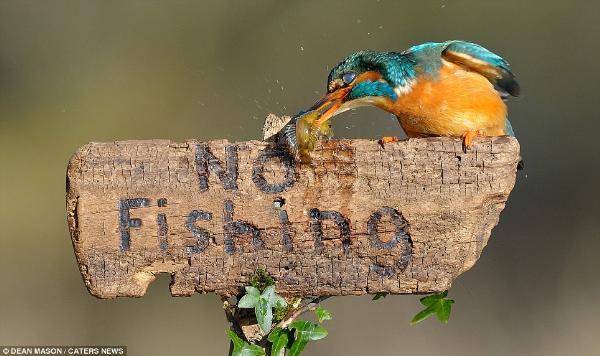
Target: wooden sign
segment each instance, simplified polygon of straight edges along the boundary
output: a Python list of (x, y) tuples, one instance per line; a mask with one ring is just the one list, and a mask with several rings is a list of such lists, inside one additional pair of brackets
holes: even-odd
[(256, 141), (232, 143), (225, 141), (175, 143), (163, 140), (90, 143), (80, 148), (70, 160), (67, 173), (67, 201), (68, 221), (77, 260), (86, 286), (93, 295), (102, 298), (142, 296), (157, 273), (172, 274), (171, 293), (176, 296), (213, 292), (225, 296), (240, 293), (257, 268), (263, 268), (275, 279), (278, 294), (299, 296), (356, 295), (381, 292), (398, 293), (425, 293), (446, 290), (455, 278), (474, 264), (482, 251), (514, 185), (520, 147), (514, 137), (478, 138), (472, 150), (463, 154), (460, 140), (448, 138), (415, 139), (381, 146), (374, 140), (334, 140), (320, 144), (311, 163), (296, 163), (283, 148)]

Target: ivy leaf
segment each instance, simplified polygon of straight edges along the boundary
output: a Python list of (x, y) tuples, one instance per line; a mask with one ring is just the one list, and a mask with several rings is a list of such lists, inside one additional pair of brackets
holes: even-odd
[(372, 299), (374, 301), (378, 300), (382, 298), (384, 298), (390, 293), (384, 292), (378, 292), (380, 293), (376, 293)]
[(411, 321), (412, 326), (413, 325), (425, 319), (436, 312), (434, 307), (428, 307), (423, 310), (415, 315)]
[(259, 297), (261, 293), (260, 292), (258, 289), (252, 286), (245, 286), (246, 294), (251, 295), (257, 297)]
[(426, 306), (430, 306), (435, 303), (441, 299), (446, 298), (448, 294), (448, 291), (446, 291), (439, 293), (430, 295), (422, 298), (420, 300), (421, 303)]
[(259, 296), (254, 295), (254, 294), (247, 293), (239, 300), (237, 304), (238, 308), (255, 308), (258, 303)]
[(272, 284), (271, 286), (266, 287), (263, 291), (261, 295), (262, 298), (266, 299), (270, 303), (272, 298), (274, 298), (275, 292), (275, 288)]
[(314, 341), (319, 340), (324, 338), (328, 335), (328, 331), (322, 326), (308, 321), (302, 320), (296, 320), (290, 325), (289, 329), (295, 329), (296, 331), (295, 335), (297, 339), (300, 338), (304, 338), (310, 341)]
[(265, 356), (265, 352), (264, 349), (254, 344), (251, 344), (241, 339), (236, 333), (231, 330), (227, 330), (228, 335), (232, 341), (234, 346), (232, 356)]
[(445, 299), (442, 304), (437, 313), (438, 320), (443, 323), (448, 323), (450, 317), (452, 306), (452, 304), (456, 301), (449, 299)]
[(284, 351), (288, 344), (289, 340), (289, 330), (285, 329), (282, 329), (278, 327), (271, 332), (267, 338), (272, 344), (271, 352), (271, 356), (284, 356)]
[(326, 320), (330, 320), (333, 318), (332, 317), (331, 313), (327, 310), (320, 306), (315, 309), (315, 313), (319, 321), (319, 323), (321, 323)]
[(270, 299), (270, 303), (273, 307), (278, 308), (283, 308), (287, 306), (287, 303), (284, 297), (274, 294)]
[(286, 306), (287, 304), (286, 299), (281, 296), (275, 293), (275, 288), (273, 285), (271, 286), (266, 287), (261, 296), (261, 298), (267, 299), (272, 307), (281, 308)]
[(239, 308), (254, 308), (257, 320), (263, 332), (267, 333), (271, 330), (273, 319), (273, 308), (284, 308), (287, 304), (284, 298), (275, 293), (275, 287), (271, 285), (266, 287), (261, 294), (259, 290), (252, 286), (246, 286), (246, 294), (239, 300), (238, 305)]
[(266, 299), (261, 296), (258, 300), (258, 304), (256, 305), (255, 312), (258, 323), (263, 331), (267, 334), (271, 329), (272, 321), (273, 317), (272, 308), (270, 304), (268, 299)]
[(321, 339), (327, 336), (328, 333), (326, 329), (320, 325), (312, 323), (308, 321), (302, 320), (297, 320), (290, 324), (289, 329), (295, 329), (294, 341), (292, 345), (289, 350), (289, 356), (298, 356), (303, 351), (305, 347), (308, 342)]
[(420, 302), (427, 307), (420, 312), (416, 314), (414, 318), (411, 320), (411, 324), (415, 324), (425, 319), (434, 314), (436, 314), (438, 319), (443, 323), (447, 323), (450, 317), (452, 305), (455, 301), (451, 299), (446, 298), (448, 294), (448, 291), (440, 293), (431, 295), (421, 298)]

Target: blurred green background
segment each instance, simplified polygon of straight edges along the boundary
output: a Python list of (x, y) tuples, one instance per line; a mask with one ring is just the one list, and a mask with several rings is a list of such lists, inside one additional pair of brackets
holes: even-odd
[[(510, 114), (527, 164), (478, 264), (458, 279), (450, 293), (457, 301), (450, 324), (444, 326), (432, 319), (411, 327), (407, 322), (421, 308), (416, 296), (392, 296), (374, 303), (367, 297), (341, 297), (325, 302), (333, 314), (329, 337), (308, 346), (306, 354), (321, 355), (402, 354), (499, 355), (600, 355), (600, 238), (599, 150), (595, 133), (600, 127), (597, 109), (600, 49), (600, 2), (582, 1), (285, 1), (2, 1), (0, 5), (0, 344), (125, 344), (131, 355), (222, 355), (227, 351), (226, 324), (217, 296), (200, 294), (190, 298), (170, 298), (168, 291), (169, 276), (161, 276), (142, 299), (97, 300), (87, 293), (77, 268), (66, 223), (64, 202), (66, 162), (75, 149), (89, 141), (162, 138), (181, 140), (188, 138), (244, 140), (259, 138), (263, 119), (268, 112), (293, 114), (305, 108), (324, 92), (328, 70), (346, 55), (358, 49), (399, 50), (429, 40), (464, 39), (479, 43), (508, 58), (520, 80), (524, 95), (510, 103)], [(402, 133), (391, 115), (369, 108), (348, 113), (334, 120), (336, 137), (377, 137)]]

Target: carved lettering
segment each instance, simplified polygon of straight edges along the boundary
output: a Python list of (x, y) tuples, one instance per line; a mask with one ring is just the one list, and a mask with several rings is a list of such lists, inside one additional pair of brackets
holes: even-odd
[(237, 236), (250, 234), (252, 243), (256, 249), (261, 249), (264, 247), (264, 243), (261, 238), (259, 229), (251, 223), (239, 220), (233, 221), (233, 215), (234, 209), (233, 202), (227, 199), (224, 203), (224, 217), (223, 219), (225, 223), (223, 227), (224, 233), (224, 249), (227, 254), (232, 255), (234, 254), (236, 250), (234, 240), (233, 238)]
[(222, 163), (210, 150), (207, 144), (202, 143), (196, 145), (195, 159), (196, 171), (198, 175), (200, 191), (205, 191), (209, 189), (208, 178), (209, 170), (212, 170), (217, 176), (226, 190), (237, 190), (238, 163), (237, 160), (237, 148), (235, 145), (229, 144), (225, 146), (226, 162), (226, 167), (224, 168)]
[(282, 208), (285, 203), (285, 199), (279, 197), (274, 200), (274, 207), (278, 214), (280, 225), (281, 239), (281, 243), (284, 251), (289, 252), (293, 250), (290, 233), (290, 224), (288, 216), (287, 211)]
[(142, 222), (141, 219), (135, 218), (130, 218), (130, 209), (145, 207), (149, 207), (149, 199), (145, 198), (135, 198), (133, 199), (123, 199), (119, 201), (119, 217), (120, 239), (120, 244), (119, 246), (121, 253), (129, 251), (131, 238), (130, 233), (130, 228), (138, 228), (142, 226)]
[(208, 221), (212, 220), (212, 214), (209, 212), (194, 210), (187, 217), (185, 226), (187, 230), (191, 232), (196, 239), (196, 243), (192, 246), (188, 246), (186, 250), (187, 254), (195, 253), (199, 253), (204, 251), (209, 245), (210, 233), (209, 231), (203, 228), (198, 227), (196, 224), (197, 220)]
[(314, 240), (315, 251), (318, 255), (322, 252), (323, 246), (322, 238), (323, 238), (322, 220), (331, 220), (338, 226), (340, 233), (340, 237), (344, 253), (348, 253), (351, 242), (350, 239), (350, 221), (337, 211), (321, 211), (316, 208), (314, 208), (309, 211), (310, 217), (310, 229), (313, 234)]
[[(157, 216), (157, 225), (158, 227), (157, 236), (159, 247), (164, 253), (168, 247), (168, 242), (167, 238), (168, 234), (168, 226), (166, 214), (160, 212)], [(157, 202), (158, 207), (166, 207), (167, 203), (167, 198), (159, 198)]]
[[(383, 277), (388, 277), (396, 273), (396, 269), (401, 272), (405, 270), (409, 262), (412, 255), (412, 239), (407, 231), (409, 226), (407, 222), (401, 214), (394, 209), (387, 207), (382, 207), (372, 214), (367, 223), (367, 230), (371, 247), (379, 249), (392, 249), (400, 243), (402, 244), (402, 254), (399, 260), (395, 263), (395, 267), (391, 266), (371, 265), (371, 270)], [(377, 229), (381, 220), (384, 215), (389, 215), (392, 223), (395, 227), (394, 236), (390, 241), (384, 242), (379, 238)]]
[[(279, 147), (266, 147), (255, 160), (253, 164), (253, 168), (252, 179), (258, 189), (265, 193), (273, 194), (276, 193), (280, 193), (293, 186), (296, 178), (295, 164), (293, 159), (286, 150)], [(285, 171), (285, 176), (283, 181), (278, 183), (268, 183), (264, 176), (265, 163), (274, 158), (278, 158)]]

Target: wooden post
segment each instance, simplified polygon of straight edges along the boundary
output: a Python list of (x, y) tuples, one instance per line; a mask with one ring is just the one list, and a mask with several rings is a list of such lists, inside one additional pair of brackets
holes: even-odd
[(519, 153), (518, 140), (509, 137), (477, 138), (472, 150), (463, 154), (460, 140), (448, 138), (412, 139), (382, 146), (373, 140), (334, 140), (318, 145), (311, 163), (297, 163), (282, 148), (258, 141), (231, 143), (224, 141), (174, 143), (164, 140), (91, 143), (80, 148), (70, 160), (67, 172), (67, 200), (68, 222), (77, 259), (86, 286), (93, 295), (102, 298), (142, 296), (157, 273), (163, 272), (172, 274), (171, 294), (179, 296), (210, 292), (225, 296), (239, 294), (257, 268), (264, 268), (275, 280), (278, 293), (288, 296), (360, 295), (381, 292), (398, 293), (426, 293), (447, 290), (455, 278), (474, 264), (482, 251), (514, 185)]

